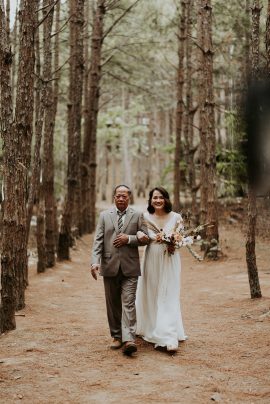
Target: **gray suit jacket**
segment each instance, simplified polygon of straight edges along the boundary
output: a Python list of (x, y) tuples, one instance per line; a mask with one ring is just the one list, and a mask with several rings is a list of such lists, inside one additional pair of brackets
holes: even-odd
[(141, 275), (139, 257), (138, 247), (140, 244), (136, 236), (137, 231), (141, 231), (148, 234), (146, 225), (143, 222), (143, 217), (142, 213), (136, 211), (130, 207), (128, 207), (123, 226), (122, 232), (130, 236), (130, 243), (118, 248), (114, 247), (113, 242), (119, 232), (118, 227), (118, 218), (116, 208), (112, 206), (112, 208), (101, 213), (97, 227), (92, 253), (92, 264), (100, 264), (100, 275), (111, 277), (117, 275), (120, 266), (124, 275), (133, 277)]

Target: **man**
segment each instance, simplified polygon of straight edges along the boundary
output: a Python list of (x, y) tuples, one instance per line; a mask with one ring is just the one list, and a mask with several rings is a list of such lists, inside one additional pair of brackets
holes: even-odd
[[(92, 254), (91, 274), (96, 281), (98, 273), (103, 276), (106, 300), (107, 314), (111, 335), (113, 339), (111, 346), (112, 349), (119, 349), (123, 344), (123, 352), (128, 355), (137, 351), (137, 347), (135, 343), (136, 321), (136, 316), (135, 301), (138, 277), (140, 274), (140, 267), (138, 246), (147, 244), (149, 240), (146, 227), (143, 223), (143, 216), (129, 206), (131, 191), (129, 187), (125, 185), (118, 185), (114, 191), (114, 207), (101, 213), (96, 231)], [(138, 231), (145, 233), (139, 240), (136, 235)]]

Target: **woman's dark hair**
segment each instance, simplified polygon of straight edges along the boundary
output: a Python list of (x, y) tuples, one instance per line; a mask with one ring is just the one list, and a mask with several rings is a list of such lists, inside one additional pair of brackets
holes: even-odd
[(158, 191), (163, 195), (165, 204), (164, 207), (165, 212), (168, 213), (172, 211), (172, 205), (168, 192), (162, 187), (155, 187), (149, 192), (149, 196), (148, 205), (147, 209), (149, 213), (154, 213), (155, 211), (154, 207), (151, 205), (151, 201), (153, 196), (154, 191)]

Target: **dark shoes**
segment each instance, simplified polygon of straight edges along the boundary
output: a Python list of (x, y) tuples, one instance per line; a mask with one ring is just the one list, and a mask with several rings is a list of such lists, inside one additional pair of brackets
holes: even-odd
[(137, 347), (135, 343), (135, 342), (132, 341), (128, 341), (124, 343), (123, 349), (123, 353), (127, 355), (133, 355), (131, 354), (137, 352)]
[(122, 346), (123, 345), (123, 353), (130, 356), (131, 355), (137, 351), (137, 347), (135, 343), (132, 341), (128, 341), (123, 344), (123, 343), (122, 342), (120, 339), (114, 338), (110, 346), (111, 349), (116, 350), (121, 348)]
[(120, 339), (114, 338), (110, 346), (110, 348), (114, 350), (119, 349), (122, 347), (122, 343)]

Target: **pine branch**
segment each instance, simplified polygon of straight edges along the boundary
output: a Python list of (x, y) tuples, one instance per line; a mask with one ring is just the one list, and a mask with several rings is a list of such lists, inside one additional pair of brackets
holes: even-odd
[(107, 58), (101, 65), (102, 68), (112, 60), (114, 55), (113, 54)]
[(105, 101), (99, 106), (99, 110), (102, 110), (102, 108), (111, 102), (115, 99), (119, 97), (118, 96), (114, 96), (109, 99)]
[(113, 23), (107, 30), (104, 34), (102, 38), (102, 41), (104, 41), (104, 40), (113, 29), (125, 16), (140, 0), (136, 0), (133, 4), (126, 9)]
[(106, 10), (112, 10), (119, 2), (119, 0), (110, 0), (112, 1), (107, 1), (106, 4)]
[[(37, 13), (39, 13), (39, 12), (44, 10), (51, 6), (51, 4), (49, 3), (45, 6), (44, 6), (37, 10)], [(56, 5), (57, 4), (59, 0), (55, 0), (55, 4), (53, 5)]]
[(52, 35), (51, 33), (51, 38), (52, 38), (62, 32), (66, 26), (69, 22), (72, 16), (69, 16), (69, 17), (58, 31), (53, 33)]
[(120, 77), (113, 74), (109, 72), (106, 72), (108, 75), (121, 82), (128, 85), (129, 86), (136, 88), (152, 96), (154, 96), (154, 93), (151, 92), (142, 87), (128, 81), (123, 79)]
[(119, 51), (120, 48), (127, 47), (141, 46), (148, 45), (158, 45), (161, 43), (158, 41), (147, 41), (143, 42), (128, 42), (120, 44), (119, 46), (115, 46), (111, 48), (108, 48), (103, 51), (103, 54), (110, 52), (116, 49), (118, 49)]
[(65, 62), (54, 71), (52, 72), (52, 76), (56, 74), (58, 71), (62, 70), (63, 67), (69, 62), (72, 57), (71, 55)]
[[(56, 5), (60, 0), (55, 0), (53, 4), (52, 3), (51, 7), (46, 14), (41, 20), (38, 24), (36, 28), (37, 30), (39, 26), (43, 24), (43, 23), (47, 18), (49, 15), (53, 10)], [(47, 5), (46, 8), (48, 7)]]

